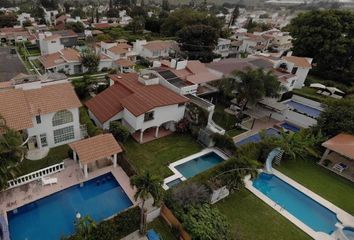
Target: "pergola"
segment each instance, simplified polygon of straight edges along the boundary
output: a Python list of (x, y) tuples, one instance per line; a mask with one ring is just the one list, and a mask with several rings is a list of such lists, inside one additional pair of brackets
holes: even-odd
[(323, 143), (322, 142), (322, 146), (326, 148), (326, 150), (323, 155), (320, 162), (321, 164), (325, 160), (330, 152), (335, 152), (349, 159), (354, 160), (354, 136), (349, 134), (341, 133), (339, 134)]
[(83, 169), (85, 177), (88, 178), (88, 164), (93, 163), (101, 159), (107, 158), (112, 161), (114, 167), (118, 166), (117, 165), (117, 154), (122, 152), (122, 149), (115, 139), (112, 134), (103, 134), (93, 137), (74, 142), (69, 144), (70, 147), (73, 151), (73, 155), (74, 161), (79, 162), (81, 170)]

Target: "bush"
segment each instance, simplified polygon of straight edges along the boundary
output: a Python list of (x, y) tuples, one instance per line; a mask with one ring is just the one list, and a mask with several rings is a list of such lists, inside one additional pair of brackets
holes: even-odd
[(131, 176), (137, 175), (137, 171), (136, 170), (126, 157), (125, 155), (120, 155), (117, 160), (117, 163), (121, 166), (124, 171), (128, 176), (129, 177), (133, 177)]
[(126, 127), (120, 123), (116, 121), (114, 121), (110, 123), (109, 131), (112, 133), (116, 140), (122, 142), (122, 143), (126, 142), (128, 138), (130, 135), (130, 133), (127, 127)]
[(187, 185), (183, 185), (180, 187), (175, 188), (172, 192), (172, 196), (171, 197), (173, 202), (175, 202), (178, 206), (183, 208), (187, 206), (194, 205), (200, 205), (203, 203), (207, 203), (210, 199), (210, 194), (208, 189), (203, 185), (193, 183)]
[(71, 159), (73, 159), (73, 151), (70, 147), (68, 150), (68, 157)]
[(189, 121), (185, 118), (181, 119), (176, 125), (176, 132), (181, 133), (185, 133), (189, 131)]
[(86, 125), (88, 135), (91, 137), (98, 135), (103, 133), (103, 130), (100, 128), (96, 127), (90, 118), (87, 111), (85, 107), (81, 107), (80, 110), (80, 123)]
[[(100, 222), (97, 226), (93, 231), (89, 239), (102, 240), (113, 240), (120, 239), (133, 232), (139, 229), (140, 219), (140, 210), (138, 206), (137, 207), (131, 208), (123, 212), (108, 220)], [(75, 234), (69, 237), (68, 240), (75, 240), (80, 238)]]
[(234, 152), (236, 149), (236, 148), (235, 144), (233, 140), (230, 136), (226, 135), (223, 135), (216, 133), (213, 135), (213, 139), (215, 143), (215, 146), (219, 147), (221, 149), (228, 151)]

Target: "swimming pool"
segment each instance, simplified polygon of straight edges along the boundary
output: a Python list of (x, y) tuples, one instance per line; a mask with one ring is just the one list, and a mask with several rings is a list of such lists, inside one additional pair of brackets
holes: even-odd
[(306, 195), (282, 180), (276, 176), (271, 174), (261, 173), (253, 182), (253, 186), (296, 218), (315, 231), (323, 232), (329, 234), (330, 234), (336, 229), (335, 225), (338, 221), (336, 214)]
[(19, 208), (15, 211), (8, 212), (8, 217), (11, 240), (58, 240), (63, 236), (67, 236), (74, 233), (74, 224), (76, 213), (79, 212), (82, 216), (89, 215), (96, 221), (101, 221), (111, 216), (124, 210), (133, 204), (110, 172), (88, 181), (84, 182), (83, 186), (76, 185), (53, 194), (49, 196), (33, 202)]
[(287, 102), (286, 103), (286, 104), (297, 111), (297, 112), (302, 113), (314, 118), (318, 118), (321, 113), (322, 112), (318, 109), (303, 104), (292, 100), (291, 100)]
[[(240, 141), (235, 143), (237, 147), (248, 143), (257, 143), (261, 141), (261, 137), (260, 133), (256, 133), (256, 134), (249, 136), (245, 138)], [(279, 136), (279, 131), (273, 128), (270, 128), (265, 130), (265, 134), (268, 136)]]
[(287, 122), (283, 122), (285, 123), (280, 124), (280, 126), (290, 131), (295, 132), (299, 132), (300, 130), (300, 128), (294, 125)]
[(204, 155), (197, 157), (174, 167), (186, 178), (190, 178), (202, 172), (215, 166), (225, 160), (220, 156), (214, 152), (211, 152)]

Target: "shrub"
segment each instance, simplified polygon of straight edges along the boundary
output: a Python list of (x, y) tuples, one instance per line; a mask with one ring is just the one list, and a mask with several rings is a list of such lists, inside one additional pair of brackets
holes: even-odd
[(210, 194), (207, 188), (203, 185), (198, 184), (194, 183), (192, 183), (188, 185), (183, 185), (180, 187), (178, 187), (172, 191), (172, 201), (179, 205), (181, 208), (192, 205), (199, 205), (203, 203), (207, 203), (210, 199)]
[(68, 150), (68, 157), (71, 159), (73, 159), (73, 151), (70, 147)]
[(128, 176), (129, 177), (133, 177), (131, 176), (137, 175), (137, 171), (136, 170), (126, 157), (125, 155), (120, 155), (117, 160), (117, 163), (121, 166), (124, 171)]
[(188, 209), (187, 213), (183, 214), (182, 218), (183, 220), (183, 224), (186, 228), (187, 232), (191, 234), (193, 239), (204, 240), (226, 240), (231, 239), (231, 235), (230, 230), (231, 228), (229, 224), (226, 220), (225, 216), (222, 215), (217, 208), (213, 208), (207, 204), (202, 205), (204, 206), (196, 207), (193, 206)]
[(122, 143), (126, 142), (128, 138), (130, 135), (130, 133), (127, 127), (126, 127), (120, 123), (116, 121), (114, 121), (110, 123), (109, 131), (112, 133), (116, 140), (122, 142)]
[(176, 125), (176, 132), (181, 133), (185, 133), (189, 131), (189, 121), (185, 118), (181, 119)]
[(98, 135), (103, 133), (103, 130), (100, 128), (96, 127), (90, 118), (87, 112), (86, 108), (82, 107), (80, 109), (80, 123), (86, 125), (88, 135), (91, 137)]
[(234, 152), (236, 149), (236, 148), (235, 144), (233, 140), (230, 136), (226, 135), (223, 135), (216, 133), (213, 135), (213, 139), (215, 143), (215, 146), (219, 147), (221, 149), (228, 151)]

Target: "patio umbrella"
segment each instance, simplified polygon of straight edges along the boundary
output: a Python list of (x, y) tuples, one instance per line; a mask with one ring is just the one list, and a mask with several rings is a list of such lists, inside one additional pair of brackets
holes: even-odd
[(318, 83), (312, 83), (314, 84), (310, 84), (310, 85), (311, 88), (324, 89), (322, 90), (326, 89), (326, 86), (322, 84)]
[(343, 94), (346, 94), (344, 92), (337, 88), (333, 87), (326, 87), (326, 89), (332, 93), (332, 94), (336, 92)]

